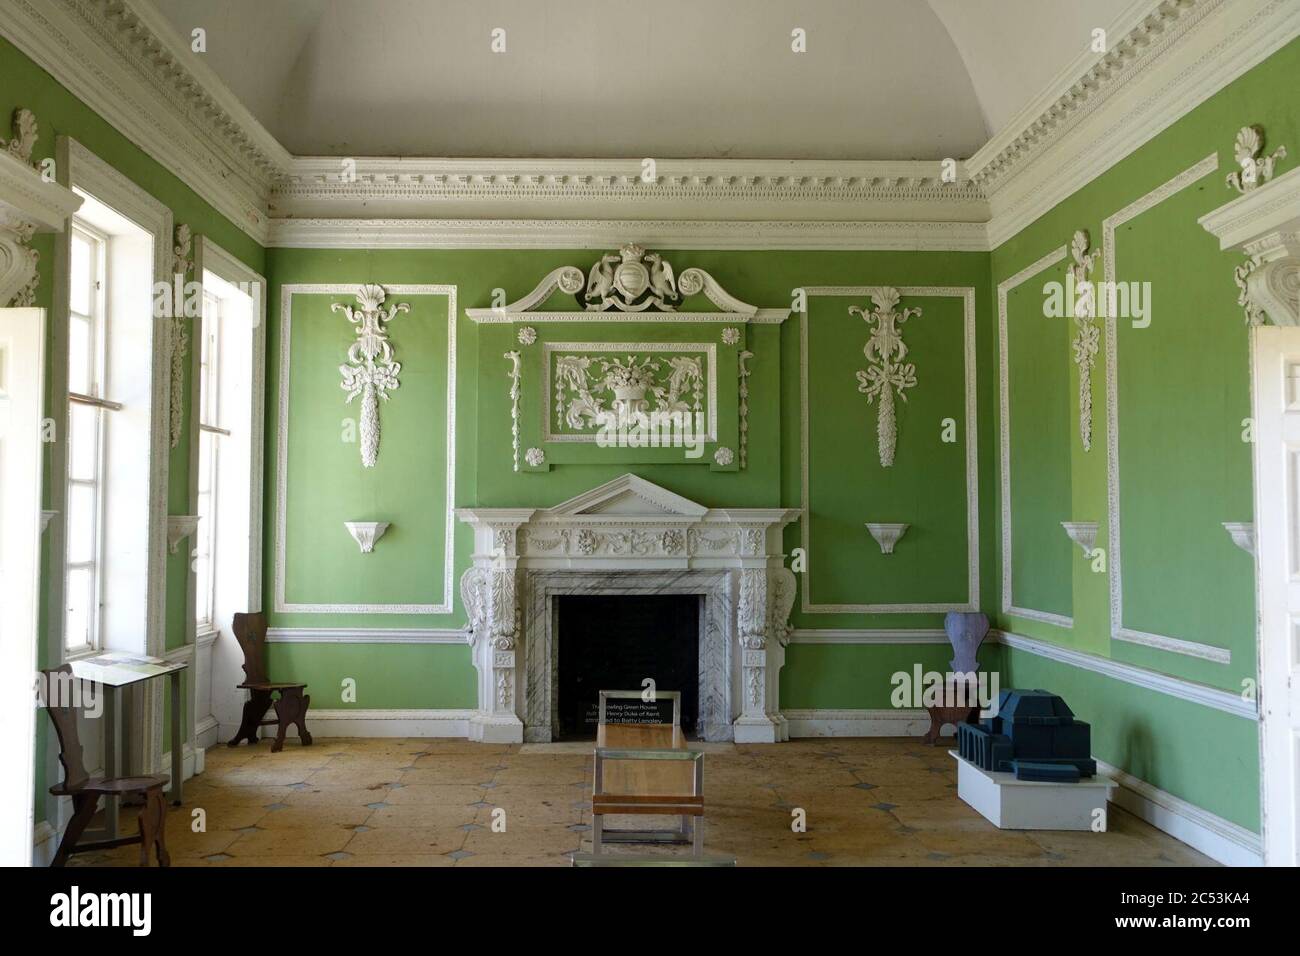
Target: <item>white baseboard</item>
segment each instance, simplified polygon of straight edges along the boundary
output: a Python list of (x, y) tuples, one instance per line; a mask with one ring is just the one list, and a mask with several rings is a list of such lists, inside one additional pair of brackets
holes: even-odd
[(1112, 765), (1098, 760), (1098, 770), (1121, 785), (1113, 792), (1112, 802), (1129, 812), (1224, 865), (1235, 866), (1259, 866), (1263, 863), (1262, 840), (1260, 835), (1164, 791)]
[[(199, 773), (202, 773), (205, 766), (205, 754), (204, 749), (193, 749), (186, 742), (183, 746), (182, 759), (182, 781), (187, 780)], [(171, 752), (167, 751), (161, 755), (158, 775), (167, 777), (169, 787), (171, 782)]]
[(840, 710), (822, 709), (783, 709), (782, 714), (787, 719), (790, 738), (845, 736), (850, 737), (888, 737), (919, 736), (927, 730), (930, 722), (927, 713), (920, 709), (844, 709)]
[[(475, 714), (475, 710), (435, 709), (406, 710), (326, 709), (309, 709), (307, 716), (308, 731), (315, 737), (404, 737), (467, 738), (469, 734), (469, 721)], [(219, 729), (221, 740), (230, 740), (238, 730), (237, 724), (221, 725)], [(274, 727), (265, 727), (261, 732), (263, 737), (274, 735)], [(290, 731), (289, 738), (295, 735)]]
[(34, 828), (34, 840), (32, 862), (33, 867), (49, 867), (57, 850), (59, 835), (48, 821), (39, 821)]
[(216, 717), (212, 715), (208, 716), (199, 720), (196, 724), (196, 741), (199, 751), (205, 751), (219, 743), (219, 723)]

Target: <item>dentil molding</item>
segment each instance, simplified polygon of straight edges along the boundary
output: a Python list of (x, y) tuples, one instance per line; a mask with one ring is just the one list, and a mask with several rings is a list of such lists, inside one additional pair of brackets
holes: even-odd
[(39, 127), (35, 116), (29, 109), (15, 109), (12, 122), (13, 137), (6, 142), (0, 139), (0, 306), (33, 306), (39, 278), (39, 254), (27, 245), (36, 232), (62, 232), (65, 223), (84, 201), (69, 189), (45, 177), (31, 162), (32, 151), (39, 136)]

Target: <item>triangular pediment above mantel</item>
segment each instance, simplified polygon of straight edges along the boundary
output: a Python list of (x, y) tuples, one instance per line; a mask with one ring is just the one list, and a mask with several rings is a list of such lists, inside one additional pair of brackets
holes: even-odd
[(592, 515), (603, 515), (699, 518), (707, 512), (706, 507), (644, 479), (629, 473), (605, 483), (542, 512), (547, 517), (572, 517)]

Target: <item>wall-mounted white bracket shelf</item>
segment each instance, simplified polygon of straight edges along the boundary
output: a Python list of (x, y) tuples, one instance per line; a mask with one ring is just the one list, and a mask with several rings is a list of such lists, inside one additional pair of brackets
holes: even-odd
[(865, 523), (867, 528), (880, 547), (882, 554), (892, 554), (896, 543), (911, 526), (906, 523)]
[(181, 540), (193, 534), (197, 528), (199, 520), (199, 515), (169, 515), (167, 519), (167, 536), (169, 553), (174, 554), (178, 553), (179, 544)]
[(1255, 533), (1255, 525), (1251, 522), (1222, 522), (1223, 526), (1235, 544), (1244, 551), (1253, 556), (1256, 552)]
[(53, 510), (42, 510), (41, 515), (40, 531), (44, 533), (53, 517), (59, 513)]
[(1099, 522), (1060, 522), (1069, 538), (1081, 548), (1085, 556), (1091, 556), (1095, 544), (1099, 526)]
[(373, 551), (375, 543), (383, 536), (389, 526), (389, 522), (357, 521), (345, 521), (345, 526), (360, 548), (361, 553), (369, 553)]

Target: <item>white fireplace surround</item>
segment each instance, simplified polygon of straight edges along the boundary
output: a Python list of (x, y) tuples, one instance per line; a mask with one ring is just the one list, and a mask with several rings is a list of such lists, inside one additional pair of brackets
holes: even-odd
[(766, 744), (789, 739), (787, 724), (780, 711), (778, 678), (791, 632), (788, 618), (795, 596), (795, 575), (784, 563), (782, 528), (799, 517), (800, 509), (708, 508), (629, 473), (551, 508), (458, 508), (457, 519), (474, 527), (475, 543), (471, 566), (461, 577), (461, 592), (468, 617), (468, 637), (477, 674), (477, 710), (470, 723), (470, 739), (488, 742), (550, 741), (556, 733), (558, 656), (555, 628), (557, 596), (575, 594), (701, 594), (698, 726), (704, 739)]

